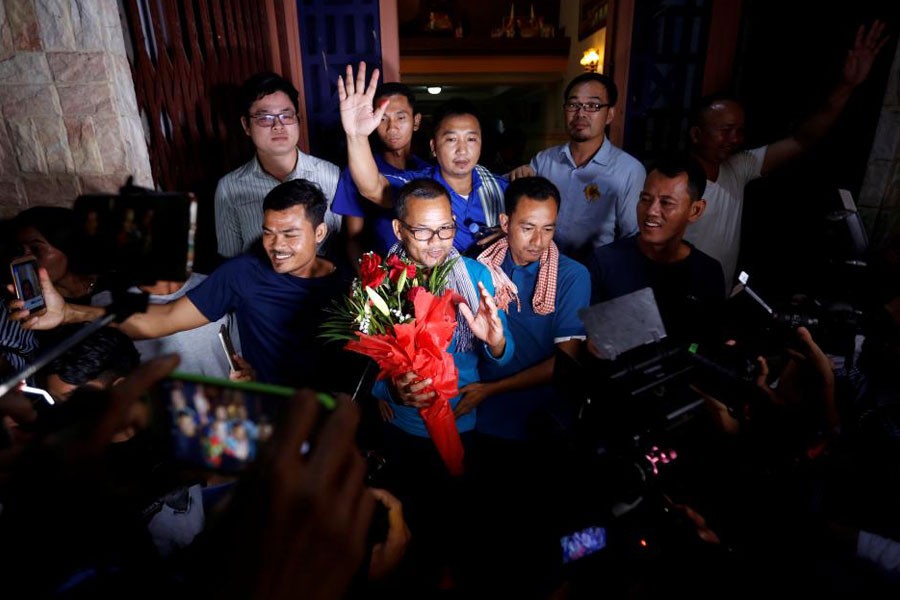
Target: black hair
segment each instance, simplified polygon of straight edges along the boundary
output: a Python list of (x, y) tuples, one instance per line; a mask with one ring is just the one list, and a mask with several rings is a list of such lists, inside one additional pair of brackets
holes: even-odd
[(296, 112), (299, 112), (299, 92), (290, 81), (273, 72), (263, 72), (252, 75), (242, 85), (239, 92), (241, 114), (247, 116), (253, 103), (261, 98), (280, 91), (288, 96)]
[(702, 126), (705, 113), (709, 110), (716, 104), (724, 102), (733, 102), (743, 107), (743, 103), (735, 95), (729, 92), (719, 92), (704, 96), (696, 100), (691, 106), (689, 113), (689, 127)]
[(584, 73), (571, 80), (565, 89), (563, 96), (563, 101), (567, 102), (571, 91), (575, 86), (588, 82), (597, 82), (604, 86), (608, 97), (607, 101), (611, 106), (615, 106), (618, 98), (618, 92), (617, 87), (612, 78), (606, 75), (598, 73)]
[(427, 199), (447, 198), (449, 204), (450, 195), (445, 187), (435, 180), (426, 178), (418, 178), (410, 181), (403, 186), (399, 191), (395, 200), (395, 214), (398, 219), (405, 220), (407, 205), (410, 198)]
[(669, 178), (675, 178), (684, 173), (688, 175), (688, 189), (691, 201), (695, 201), (702, 198), (706, 188), (706, 175), (704, 170), (696, 160), (688, 156), (682, 155), (677, 155), (661, 158), (653, 167), (650, 171), (658, 171), (663, 175)]
[(68, 270), (80, 274), (90, 274), (79, 246), (79, 237), (74, 209), (52, 206), (35, 206), (20, 212), (13, 220), (12, 228), (17, 233), (28, 227), (32, 227), (42, 235), (50, 245), (62, 252), (66, 256), (68, 263)]
[(521, 198), (526, 197), (537, 200), (546, 200), (551, 199), (555, 201), (558, 210), (560, 206), (560, 194), (558, 188), (549, 180), (543, 177), (538, 176), (517, 178), (509, 184), (504, 194), (505, 212), (507, 216), (512, 216)]
[(380, 99), (398, 95), (406, 97), (413, 115), (417, 114), (416, 105), (416, 99), (415, 95), (409, 87), (399, 82), (389, 82), (378, 85), (373, 99), (376, 103)]
[(303, 179), (295, 179), (280, 184), (271, 190), (263, 200), (263, 211), (271, 210), (278, 211), (286, 210), (299, 205), (304, 207), (307, 217), (315, 228), (323, 222), (327, 206), (327, 202), (320, 188), (316, 183)]
[(482, 129), (481, 118), (480, 113), (473, 103), (463, 98), (451, 98), (437, 107), (432, 114), (432, 137), (434, 137), (444, 120), (451, 117), (466, 115), (470, 115), (474, 117), (478, 123), (480, 129)]
[[(50, 362), (45, 369), (46, 374), (55, 374), (63, 381), (72, 385), (81, 386), (90, 381), (100, 380), (107, 384), (127, 375), (140, 364), (140, 356), (131, 339), (118, 328), (104, 327), (96, 332), (74, 347)], [(76, 324), (61, 327), (59, 333), (68, 337), (74, 334), (84, 326)]]

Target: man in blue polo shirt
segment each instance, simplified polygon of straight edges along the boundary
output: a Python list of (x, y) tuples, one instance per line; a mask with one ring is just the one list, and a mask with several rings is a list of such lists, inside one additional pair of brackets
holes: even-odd
[(635, 210), (646, 174), (645, 169), (638, 160), (612, 144), (606, 137), (605, 130), (615, 117), (615, 105), (619, 94), (612, 79), (603, 74), (585, 73), (573, 79), (565, 89), (563, 109), (570, 142), (544, 150), (536, 155), (529, 164), (512, 171), (511, 178), (536, 174), (550, 179), (560, 190), (562, 199), (555, 240), (562, 252), (583, 262), (596, 248), (637, 233)]
[[(546, 531), (559, 516), (568, 486), (559, 482), (568, 460), (559, 458), (559, 435), (571, 424), (566, 407), (551, 385), (557, 349), (575, 356), (586, 334), (577, 312), (589, 304), (590, 286), (586, 268), (560, 253), (553, 240), (560, 203), (559, 190), (543, 177), (525, 177), (512, 181), (505, 194), (506, 213), (500, 217), (502, 229), (508, 236), (493, 244), (477, 258), (493, 272), (499, 304), (505, 304), (511, 334), (516, 340), (516, 351), (510, 363), (480, 365), (481, 381), (461, 387), (462, 398), (455, 411), (459, 415), (477, 406), (476, 431), (477, 467), (474, 478), (479, 503), (473, 521), (480, 535), (488, 537), (487, 543), (473, 550), (472, 567), (479, 581), (487, 582), (487, 593), (500, 597), (527, 597), (547, 582), (542, 581)], [(497, 556), (498, 543), (503, 545), (503, 556)]]
[[(399, 175), (406, 171), (417, 171), (427, 169), (430, 164), (411, 153), (413, 136), (420, 126), (421, 115), (416, 109), (415, 96), (407, 86), (394, 82), (379, 85), (374, 98), (374, 106), (379, 105), (383, 99), (387, 99), (387, 107), (375, 132), (384, 150), (373, 157), (380, 173), (388, 175)], [(344, 223), (347, 234), (347, 253), (352, 265), (356, 265), (363, 252), (373, 250), (384, 256), (396, 241), (392, 224), (394, 216), (393, 210), (381, 207), (360, 196), (349, 169), (345, 169), (341, 175), (331, 210), (345, 217)]]
[(433, 130), (430, 146), (438, 166), (422, 170), (389, 175), (379, 171), (368, 141), (369, 134), (377, 128), (388, 105), (384, 100), (377, 106), (373, 105), (379, 70), (374, 70), (369, 85), (365, 85), (365, 63), (361, 63), (354, 81), (351, 65), (347, 67), (346, 78), (338, 79), (341, 119), (347, 138), (349, 171), (361, 195), (378, 206), (391, 207), (397, 190), (413, 179), (430, 178), (444, 186), (450, 194), (451, 208), (457, 226), (454, 247), (463, 254), (474, 245), (489, 238), (485, 237), (499, 225), (499, 217), (503, 210), (503, 193), (509, 183), (478, 164), (482, 142), (482, 133), (477, 111), (471, 103), (462, 99), (451, 99), (436, 109), (432, 116)]
[(530, 431), (530, 421), (539, 411), (563, 420), (565, 413), (551, 387), (556, 348), (575, 356), (586, 334), (577, 312), (590, 303), (590, 277), (585, 267), (561, 254), (553, 241), (560, 202), (558, 189), (543, 177), (525, 177), (512, 182), (505, 195), (506, 213), (500, 216), (501, 228), (507, 236), (487, 248), (477, 259), (492, 270), (499, 305), (505, 305), (510, 328), (518, 344), (513, 360), (506, 365), (486, 364), (480, 368), (482, 381), (461, 388), (463, 396), (455, 412), (460, 416), (478, 407), (477, 430), (484, 434), (512, 440), (526, 440), (534, 437)]

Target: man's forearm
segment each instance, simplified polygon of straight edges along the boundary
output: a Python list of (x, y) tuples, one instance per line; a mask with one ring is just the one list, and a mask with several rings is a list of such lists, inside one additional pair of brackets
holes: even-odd
[(552, 381), (553, 372), (555, 361), (555, 357), (550, 357), (544, 361), (504, 379), (496, 381), (491, 384), (494, 389), (494, 393), (502, 393), (550, 384)]
[(91, 306), (66, 303), (63, 312), (63, 324), (70, 324), (83, 323), (93, 321), (105, 315), (105, 308)]
[(388, 182), (379, 171), (370, 147), (368, 137), (356, 136), (347, 136), (348, 156), (348, 165), (352, 179), (360, 195), (383, 208), (390, 208), (393, 204)]
[(846, 82), (842, 82), (830, 93), (824, 105), (801, 123), (794, 137), (803, 147), (808, 148), (816, 143), (826, 135), (841, 114), (853, 92), (854, 87)]

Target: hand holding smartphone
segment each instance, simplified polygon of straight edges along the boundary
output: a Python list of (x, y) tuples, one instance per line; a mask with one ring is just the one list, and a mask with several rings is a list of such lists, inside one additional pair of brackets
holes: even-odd
[(46, 312), (46, 305), (38, 274), (38, 266), (37, 259), (32, 256), (24, 256), (12, 261), (10, 266), (17, 297), (24, 302), (24, 307), (33, 315), (38, 315)]

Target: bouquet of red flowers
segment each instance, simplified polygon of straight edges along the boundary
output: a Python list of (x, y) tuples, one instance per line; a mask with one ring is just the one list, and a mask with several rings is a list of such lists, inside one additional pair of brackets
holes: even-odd
[(446, 352), (456, 328), (456, 305), (460, 299), (459, 295), (446, 287), (453, 260), (432, 269), (429, 275), (420, 273), (415, 263), (391, 254), (385, 262), (376, 253), (368, 252), (360, 260), (360, 277), (354, 280), (349, 296), (338, 300), (329, 311), (332, 316), (323, 326), (323, 335), (329, 339), (348, 340), (346, 349), (365, 355), (373, 359), (380, 368), (378, 379), (395, 378), (412, 371), (424, 379), (431, 379), (429, 390), (436, 394), (432, 404), (419, 412), (438, 451), (451, 474), (460, 475), (463, 469), (463, 449), (449, 400), (458, 394), (458, 375), (452, 355)]

